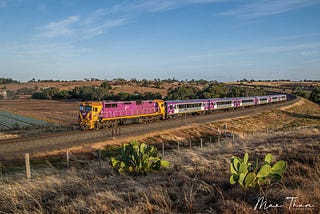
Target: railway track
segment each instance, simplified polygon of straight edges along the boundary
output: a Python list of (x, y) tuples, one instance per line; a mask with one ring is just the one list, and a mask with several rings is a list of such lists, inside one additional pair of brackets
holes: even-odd
[[(18, 159), (23, 158), (23, 154), (26, 153), (36, 154), (49, 152), (55, 150), (60, 150), (72, 147), (79, 146), (89, 145), (96, 142), (106, 141), (113, 138), (110, 128), (105, 130), (86, 131), (73, 130), (75, 131), (66, 131), (59, 133), (47, 134), (35, 137), (20, 138), (4, 140), (0, 141), (0, 160)], [(290, 105), (297, 101), (300, 98), (292, 98), (285, 102), (243, 109), (238, 109), (234, 111), (222, 112), (216, 112), (216, 113), (199, 116), (188, 116), (179, 120), (159, 121), (147, 124), (133, 124), (120, 127), (121, 131), (121, 136), (117, 136), (117, 138), (136, 136), (156, 131), (160, 131), (178, 127), (194, 123), (207, 123), (229, 118), (235, 118), (235, 117), (252, 115), (263, 112), (268, 110)]]

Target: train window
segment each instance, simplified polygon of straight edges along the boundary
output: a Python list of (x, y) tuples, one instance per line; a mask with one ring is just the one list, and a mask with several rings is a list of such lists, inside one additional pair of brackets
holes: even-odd
[(125, 102), (122, 104), (126, 104), (127, 105), (132, 103), (130, 102)]
[(173, 106), (171, 105), (169, 107), (171, 111), (173, 108)]
[(136, 105), (141, 105), (142, 103), (142, 101), (140, 100), (138, 101), (136, 101)]
[(117, 108), (117, 104), (112, 104), (112, 108)]
[(92, 109), (92, 107), (90, 106), (85, 106), (85, 111), (91, 111)]
[(267, 101), (267, 98), (261, 98), (260, 101)]
[(81, 104), (79, 109), (81, 110), (79, 111), (82, 111), (84, 110), (84, 108)]
[(276, 97), (272, 97), (272, 101), (273, 100), (279, 99)]
[(99, 111), (98, 110), (98, 108), (94, 107), (93, 110), (95, 112)]
[(246, 103), (255, 102), (251, 99), (249, 100), (242, 100), (242, 103)]
[(113, 106), (110, 104), (105, 104), (105, 108), (111, 108)]
[(217, 102), (217, 105), (229, 105), (233, 102), (231, 101), (225, 101), (221, 102)]
[(149, 101), (149, 104), (154, 103), (151, 101)]

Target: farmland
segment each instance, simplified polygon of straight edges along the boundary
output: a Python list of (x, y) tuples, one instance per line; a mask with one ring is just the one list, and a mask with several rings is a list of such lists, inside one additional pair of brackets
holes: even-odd
[(0, 130), (4, 129), (21, 128), (29, 127), (34, 126), (48, 126), (53, 125), (48, 123), (38, 120), (28, 117), (22, 116), (15, 114), (10, 113), (5, 111), (0, 111)]
[(33, 118), (50, 123), (52, 123), (67, 126), (73, 123), (77, 123), (78, 109), (80, 101), (61, 101), (43, 100), (21, 99), (16, 100), (4, 100), (0, 101), (0, 110), (10, 112), (29, 117)]

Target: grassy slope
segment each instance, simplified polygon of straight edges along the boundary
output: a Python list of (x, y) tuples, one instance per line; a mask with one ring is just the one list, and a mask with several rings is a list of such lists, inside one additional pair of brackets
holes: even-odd
[[(228, 128), (241, 134), (240, 142), (233, 144), (229, 141), (214, 144), (203, 149), (172, 151), (165, 156), (171, 163), (171, 168), (143, 177), (135, 177), (119, 176), (110, 169), (107, 162), (103, 162), (103, 168), (99, 169), (97, 161), (88, 160), (80, 167), (75, 165), (68, 171), (51, 167), (33, 171), (33, 180), (29, 181), (19, 179), (0, 182), (0, 212), (17, 213), (27, 211), (34, 213), (99, 213), (103, 212), (124, 213), (222, 213), (232, 213), (239, 212), (251, 214), (260, 194), (249, 190), (244, 190), (237, 186), (230, 186), (229, 181), (229, 160), (232, 154), (241, 155), (245, 152), (249, 152), (250, 158), (261, 158), (270, 151), (276, 158), (288, 161), (289, 167), (282, 182), (272, 186), (263, 192), (269, 203), (285, 204), (284, 208), (272, 208), (266, 211), (273, 213), (288, 213), (293, 212), (304, 213), (318, 213), (320, 209), (320, 165), (319, 156), (320, 146), (319, 142), (320, 136), (319, 128), (294, 128), (304, 126), (320, 126), (320, 120), (319, 107), (307, 101), (303, 102), (290, 109), (279, 110), (263, 113), (253, 117), (212, 123), (206, 127), (198, 126), (191, 130), (180, 129), (157, 136), (157, 140), (182, 140), (191, 136), (203, 136), (211, 133), (213, 129), (222, 128), (223, 124), (227, 124)], [(313, 209), (289, 209), (289, 203), (284, 199), (289, 196), (296, 196), (299, 204), (311, 204), (317, 206)], [(248, 135), (241, 136), (243, 132), (250, 132), (253, 128), (256, 132), (260, 130), (265, 132), (254, 136)], [(267, 127), (288, 131), (269, 134), (265, 133)], [(149, 141), (156, 138), (150, 136), (139, 141)]]

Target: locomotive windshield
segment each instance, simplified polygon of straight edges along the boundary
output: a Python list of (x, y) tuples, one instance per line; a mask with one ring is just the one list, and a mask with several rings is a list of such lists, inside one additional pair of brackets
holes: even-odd
[(92, 107), (90, 106), (86, 106), (80, 105), (80, 111), (84, 111), (87, 112), (92, 111)]

